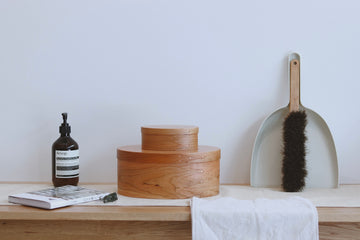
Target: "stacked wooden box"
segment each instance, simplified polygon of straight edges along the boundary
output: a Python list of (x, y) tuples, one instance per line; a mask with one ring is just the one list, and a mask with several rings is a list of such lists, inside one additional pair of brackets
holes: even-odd
[(145, 198), (168, 199), (172, 199), (189, 198), (194, 196), (201, 197), (207, 197), (217, 195), (219, 191), (220, 149), (216, 147), (208, 146), (198, 146), (198, 127), (194, 126), (147, 126), (141, 128), (142, 138), (142, 145), (125, 146), (117, 149), (118, 167), (118, 193), (125, 196)]

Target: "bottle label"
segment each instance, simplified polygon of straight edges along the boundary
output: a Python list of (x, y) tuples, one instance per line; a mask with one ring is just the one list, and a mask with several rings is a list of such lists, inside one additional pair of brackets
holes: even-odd
[(62, 151), (56, 150), (55, 153), (55, 159), (56, 167), (55, 165), (56, 178), (71, 178), (78, 177), (79, 175), (79, 150), (74, 150)]

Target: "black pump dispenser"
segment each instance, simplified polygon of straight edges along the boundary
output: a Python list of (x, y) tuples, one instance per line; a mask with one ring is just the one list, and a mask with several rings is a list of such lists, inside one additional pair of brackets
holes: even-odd
[(59, 131), (61, 135), (69, 135), (71, 132), (71, 127), (67, 122), (67, 113), (62, 113), (63, 121), (63, 122), (59, 128)]

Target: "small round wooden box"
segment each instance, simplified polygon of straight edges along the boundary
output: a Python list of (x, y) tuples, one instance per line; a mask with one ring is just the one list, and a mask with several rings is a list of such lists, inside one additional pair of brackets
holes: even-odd
[(208, 146), (198, 146), (198, 127), (194, 126), (183, 126), (164, 125), (160, 126), (146, 126), (141, 128), (142, 138), (142, 145), (125, 146), (117, 149), (118, 169), (118, 193), (125, 196), (144, 198), (167, 199), (180, 199), (194, 197), (207, 197), (217, 195), (219, 191), (220, 149), (216, 147)]

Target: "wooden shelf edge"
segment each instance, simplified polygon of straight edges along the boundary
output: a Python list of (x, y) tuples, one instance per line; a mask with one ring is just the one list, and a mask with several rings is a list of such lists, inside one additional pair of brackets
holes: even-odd
[[(52, 210), (46, 210), (16, 205), (12, 205), (10, 206), (0, 206), (0, 220), (68, 220), (91, 221), (165, 221), (191, 221), (190, 207), (139, 207), (117, 206), (85, 206), (81, 205)], [(360, 208), (352, 207), (318, 207), (319, 223), (351, 223), (360, 222)]]
[(0, 219), (3, 220), (75, 220), (91, 221), (89, 220), (114, 221), (190, 221), (191, 219), (189, 207), (139, 207), (117, 206), (72, 206), (64, 208), (52, 210), (47, 210), (17, 205), (11, 206), (0, 206)]
[(360, 208), (356, 207), (317, 207), (319, 222), (322, 223), (351, 223), (360, 222)]

